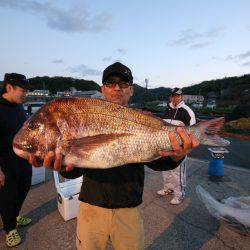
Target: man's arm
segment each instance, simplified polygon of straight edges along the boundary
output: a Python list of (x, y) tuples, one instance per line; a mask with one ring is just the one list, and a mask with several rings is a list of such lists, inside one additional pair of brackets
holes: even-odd
[(169, 136), (170, 144), (172, 148), (172, 151), (161, 151), (160, 150), (159, 155), (163, 157), (166, 156), (170, 156), (172, 160), (178, 162), (184, 158), (187, 154), (191, 152), (191, 150), (199, 145), (199, 143), (195, 137), (189, 132), (184, 130), (180, 127), (178, 127), (177, 130), (176, 130), (182, 141), (182, 145), (180, 145), (175, 137), (174, 132), (169, 132)]
[(174, 168), (178, 167), (185, 157), (191, 150), (199, 145), (198, 141), (195, 138), (192, 134), (187, 132), (181, 128), (177, 128), (177, 132), (180, 137), (182, 141), (182, 145), (180, 145), (175, 137), (174, 133), (172, 132), (169, 133), (169, 138), (172, 149), (171, 151), (160, 151), (158, 155), (163, 157), (159, 159), (146, 164), (149, 167), (155, 170), (161, 171), (174, 169)]

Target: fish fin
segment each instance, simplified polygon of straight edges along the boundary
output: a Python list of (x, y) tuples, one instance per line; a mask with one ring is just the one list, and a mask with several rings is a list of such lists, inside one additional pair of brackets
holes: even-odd
[(61, 142), (61, 146), (68, 148), (71, 152), (78, 151), (80, 148), (81, 152), (86, 152), (90, 151), (94, 149), (102, 144), (107, 144), (121, 137), (129, 136), (132, 134), (126, 133), (116, 133), (118, 134), (113, 133), (111, 134), (100, 134), (92, 136), (88, 136), (80, 138), (67, 140)]
[(161, 125), (165, 126), (166, 125), (164, 119), (163, 119), (158, 116), (154, 114), (150, 111), (145, 110), (137, 108), (133, 108), (133, 110), (138, 111), (145, 115), (149, 116), (157, 120), (161, 123)]
[(217, 134), (221, 129), (224, 124), (225, 120), (224, 117), (220, 117), (222, 118), (217, 118), (205, 121), (200, 122), (196, 125), (194, 127), (196, 126), (200, 128), (202, 132), (202, 135), (200, 141), (201, 144), (212, 146), (227, 146), (231, 143), (230, 142), (222, 138)]

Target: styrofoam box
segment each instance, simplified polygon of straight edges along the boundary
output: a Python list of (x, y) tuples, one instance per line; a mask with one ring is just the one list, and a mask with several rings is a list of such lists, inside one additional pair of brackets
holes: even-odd
[(59, 212), (65, 221), (75, 218), (77, 215), (78, 210), (80, 202), (78, 199), (82, 183), (82, 177), (77, 178), (72, 180), (67, 180), (63, 182), (60, 182), (59, 179), (58, 172), (54, 171), (54, 176), (55, 184), (57, 191), (57, 200), (58, 208)]
[(45, 168), (43, 167), (36, 167), (32, 166), (32, 176), (31, 185), (34, 185), (45, 181)]

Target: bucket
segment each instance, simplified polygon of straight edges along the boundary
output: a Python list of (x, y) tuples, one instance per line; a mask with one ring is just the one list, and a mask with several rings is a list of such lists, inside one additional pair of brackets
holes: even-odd
[(217, 176), (219, 177), (223, 176), (224, 171), (223, 167), (223, 163), (224, 159), (223, 157), (221, 158), (213, 158), (213, 156), (210, 160), (209, 167), (209, 174), (213, 176)]

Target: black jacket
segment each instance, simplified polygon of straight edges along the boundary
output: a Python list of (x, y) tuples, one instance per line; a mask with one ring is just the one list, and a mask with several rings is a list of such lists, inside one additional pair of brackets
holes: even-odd
[[(116, 208), (135, 207), (142, 203), (142, 198), (144, 183), (144, 178), (145, 172), (143, 163), (138, 163), (134, 164), (130, 164), (110, 169), (85, 169), (75, 168), (69, 172), (61, 172), (61, 175), (68, 179), (76, 178), (84, 174), (79, 200), (94, 205), (107, 208)], [(158, 171), (168, 170), (176, 168), (182, 160), (178, 162), (172, 161), (170, 157), (163, 157), (159, 159), (145, 164), (152, 169)]]
[(176, 125), (178, 125), (178, 121), (184, 122), (185, 126), (190, 126), (195, 124), (196, 122), (195, 114), (194, 113), (191, 108), (189, 108), (183, 101), (176, 106), (178, 107), (174, 107), (171, 102), (170, 104), (169, 102), (164, 118), (167, 122)]
[(4, 98), (0, 96), (0, 164), (2, 169), (8, 168), (8, 169), (12, 168), (13, 171), (18, 170), (19, 164), (30, 166), (27, 161), (19, 157), (14, 153), (12, 143), (15, 135), (22, 126), (27, 118), (27, 116), (21, 104), (12, 103), (8, 101)]

